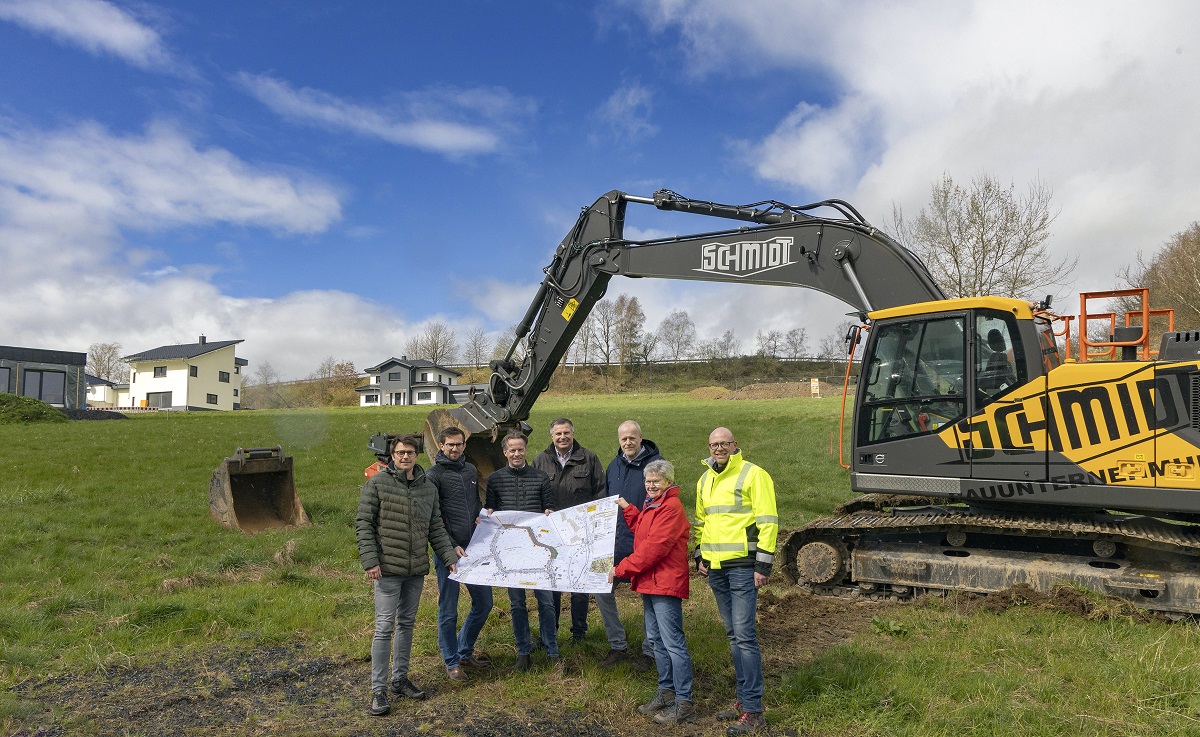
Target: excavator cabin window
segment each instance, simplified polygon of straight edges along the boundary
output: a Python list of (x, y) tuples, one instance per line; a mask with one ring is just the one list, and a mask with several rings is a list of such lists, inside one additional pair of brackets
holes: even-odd
[(983, 311), (975, 315), (975, 330), (976, 408), (982, 408), (1026, 381), (1024, 362), (1016, 360), (1021, 351), (1018, 332), (1011, 316), (999, 312)]
[(867, 357), (866, 380), (863, 388), (858, 442), (862, 445), (893, 440), (904, 437), (935, 432), (965, 416), (966, 317), (962, 315), (876, 324), (872, 353)]

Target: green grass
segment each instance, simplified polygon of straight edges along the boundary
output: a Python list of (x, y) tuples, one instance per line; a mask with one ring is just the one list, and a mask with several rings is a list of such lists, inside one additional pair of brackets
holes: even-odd
[[(148, 415), (127, 421), (0, 425), (0, 502), (6, 514), (0, 529), (0, 724), (22, 719), (32, 708), (7, 691), (14, 683), (69, 672), (103, 673), (133, 663), (225, 645), (303, 642), (312, 652), (363, 658), (369, 651), (372, 605), (355, 550), (353, 518), (363, 468), (375, 460), (365, 446), (371, 433), (419, 430), (426, 410), (403, 407)], [(1122, 618), (1100, 622), (1029, 610), (964, 615), (947, 606), (889, 608), (853, 641), (776, 672), (767, 683), (770, 721), (815, 734), (894, 735), (1086, 734), (1091, 735), (1200, 734), (1200, 641), (1195, 624), (1138, 624)], [(546, 447), (549, 420), (564, 414), (575, 420), (578, 439), (608, 462), (616, 452), (616, 427), (622, 419), (636, 418), (675, 466), (690, 510), (708, 433), (716, 424), (732, 427), (748, 457), (773, 473), (783, 528), (794, 528), (850, 497), (847, 475), (828, 452), (841, 400), (696, 401), (681, 395), (577, 397), (545, 397), (532, 418), (534, 451)], [(222, 529), (208, 517), (208, 475), (234, 448), (278, 445), (294, 456), (297, 490), (315, 525), (248, 536)], [(479, 685), (481, 696), (518, 707), (555, 701), (572, 708), (623, 712), (652, 693), (653, 680), (622, 669), (609, 673), (587, 665), (564, 686), (516, 677)], [(684, 615), (702, 697), (717, 703), (731, 696), (727, 645), (708, 592), (697, 584)], [(430, 577), (420, 611), (414, 657), (436, 659), (436, 586)], [(485, 629), (480, 646), (496, 654), (511, 651), (511, 631), (493, 621)], [(635, 643), (642, 619), (635, 599), (622, 599), (622, 615)], [(588, 645), (602, 647), (602, 629), (594, 627)], [(795, 621), (795, 637), (804, 639), (807, 622)]]

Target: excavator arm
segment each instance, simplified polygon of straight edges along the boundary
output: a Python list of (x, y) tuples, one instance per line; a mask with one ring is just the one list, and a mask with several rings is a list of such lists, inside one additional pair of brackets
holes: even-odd
[[(577, 222), (557, 248), (535, 296), (517, 328), (514, 341), (504, 359), (493, 362), (488, 392), (457, 408), (432, 412), (426, 428), (430, 441), (443, 426), (456, 425), (468, 432), (468, 455), (484, 473), (504, 462), (494, 444), (508, 427), (521, 427), (571, 342), (614, 275), (807, 287), (835, 296), (861, 312), (946, 298), (917, 257), (866, 221), (847, 203), (834, 199), (797, 207), (771, 201), (735, 206), (692, 200), (662, 189), (648, 199), (613, 190), (583, 210)], [(740, 222), (735, 228), (642, 241), (624, 239), (625, 212), (629, 203)], [(836, 210), (840, 218), (817, 217), (808, 212), (820, 208)]]

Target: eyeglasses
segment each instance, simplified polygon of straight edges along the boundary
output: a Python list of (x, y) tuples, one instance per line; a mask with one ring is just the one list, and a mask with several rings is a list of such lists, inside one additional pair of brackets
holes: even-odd
[(398, 449), (393, 451), (393, 456), (416, 456), (418, 453), (414, 450), (404, 450)]
[(445, 443), (444, 446), (450, 448), (460, 448), (465, 447), (465, 443)]
[(711, 450), (728, 449), (736, 446), (736, 441), (719, 441), (717, 442), (711, 442), (707, 445)]

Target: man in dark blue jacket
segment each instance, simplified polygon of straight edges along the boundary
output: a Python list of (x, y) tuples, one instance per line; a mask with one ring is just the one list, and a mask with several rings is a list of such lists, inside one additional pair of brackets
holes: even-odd
[[(493, 606), (493, 594), (490, 586), (466, 584), (472, 607), (456, 635), (460, 584), (449, 579), (449, 570), (435, 556), (435, 566), (438, 584), (438, 641), (449, 679), (458, 683), (468, 680), (462, 667), (479, 668), (490, 666), (490, 659), (483, 652), (475, 652), (474, 645)], [(478, 470), (463, 458), (465, 447), (465, 434), (459, 427), (446, 427), (437, 437), (439, 450), (432, 466), (426, 475), (438, 489), (441, 513), (447, 530), (455, 545), (466, 548), (470, 541), (482, 506), (478, 489)]]
[[(663, 460), (654, 442), (643, 438), (640, 426), (636, 421), (628, 420), (619, 424), (618, 433), (619, 447), (615, 458), (608, 464), (606, 474), (606, 486), (608, 495), (617, 495), (640, 509), (645, 499), (644, 467), (653, 460)], [(614, 551), (614, 567), (633, 552), (633, 535), (622, 515), (618, 515)], [(648, 670), (655, 665), (652, 645), (648, 639), (643, 638), (641, 657), (632, 661), (632, 665), (639, 670)]]

